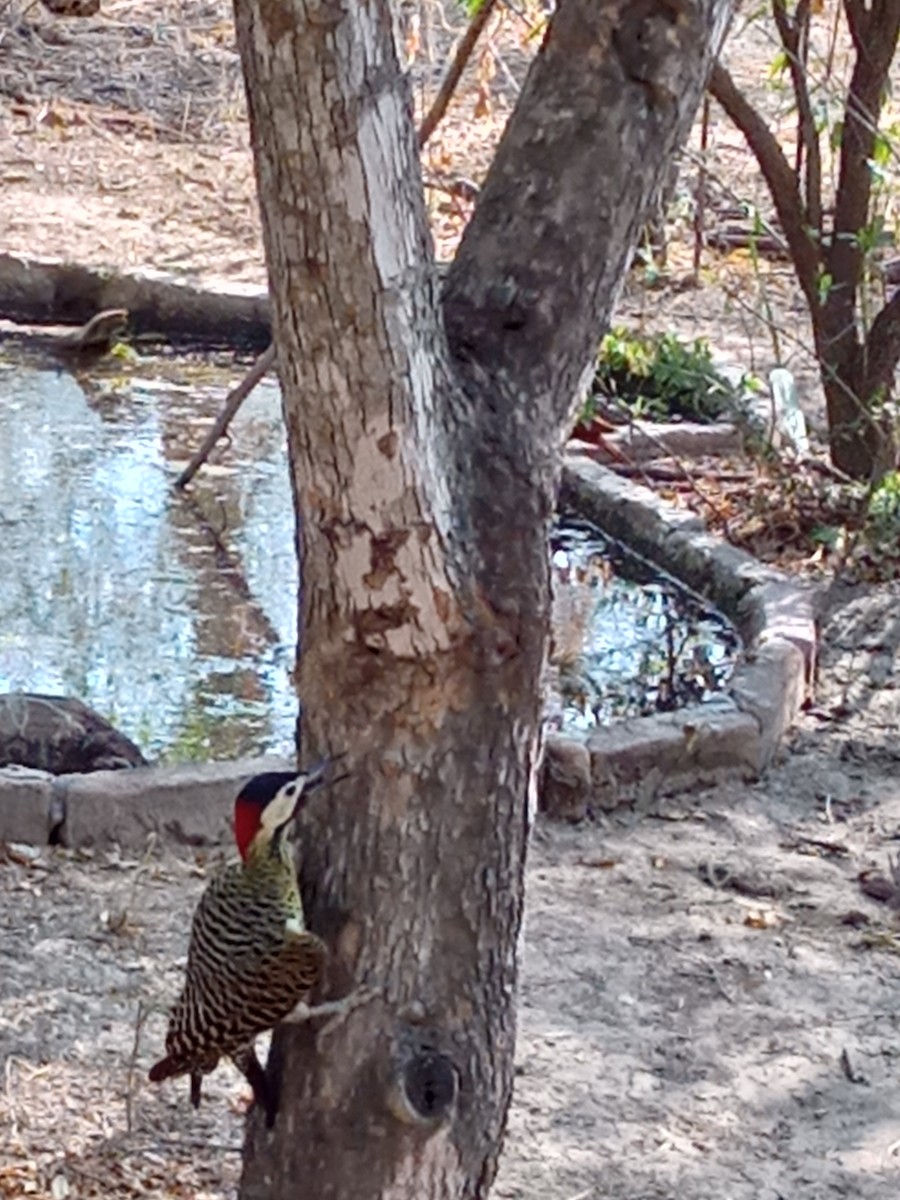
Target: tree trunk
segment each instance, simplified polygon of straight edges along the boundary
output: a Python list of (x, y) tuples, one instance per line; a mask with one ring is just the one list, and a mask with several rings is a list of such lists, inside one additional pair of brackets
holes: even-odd
[(828, 421), (830, 457), (834, 466), (851, 478), (876, 482), (897, 465), (897, 437), (892, 399), (893, 373), (900, 355), (900, 346), (894, 343), (884, 349), (892, 361), (889, 376), (869, 359), (872, 337), (862, 346), (855, 334), (852, 339), (820, 344), (819, 354)]
[(856, 56), (846, 99), (840, 149), (840, 166), (831, 239), (824, 256), (824, 269), (831, 282), (815, 328), (827, 408), (830, 450), (833, 464), (852, 477), (876, 480), (895, 465), (896, 445), (893, 423), (885, 406), (892, 389), (897, 352), (888, 371), (881, 370), (883, 339), (875, 328), (861, 336), (859, 329), (860, 288), (867, 286), (863, 278), (864, 253), (861, 237), (873, 218), (870, 211), (873, 179), (872, 160), (888, 81), (900, 31), (900, 0), (887, 0), (867, 8), (855, 2), (845, 4)]
[(894, 373), (900, 357), (900, 300), (892, 299), (878, 315), (867, 332), (860, 331), (860, 290), (865, 287), (863, 244), (873, 218), (870, 212), (873, 177), (871, 166), (886, 89), (900, 31), (900, 0), (889, 0), (867, 7), (858, 0), (845, 0), (844, 7), (854, 47), (855, 59), (845, 106), (837, 188), (830, 236), (822, 242), (821, 181), (805, 71), (798, 57), (801, 17), (799, 8), (791, 18), (780, 0), (772, 8), (790, 62), (796, 100), (803, 124), (808, 166), (805, 197), (800, 185), (799, 168), (792, 168), (777, 138), (720, 64), (711, 75), (710, 91), (748, 141), (768, 185), (797, 277), (808, 305), (827, 408), (830, 452), (833, 464), (850, 477), (875, 481), (897, 464), (897, 433), (891, 401)]
[(495, 1172), (512, 1087), (517, 951), (531, 792), (539, 753), (548, 603), (547, 535), (558, 471), (558, 449), (586, 366), (593, 357), (643, 213), (670, 155), (686, 134), (732, 6), (725, 0), (686, 3), (562, 1), (502, 142), (441, 300), (430, 246), (408, 90), (398, 64), (387, 0), (236, 0), (271, 286), (302, 561), (299, 688), (304, 759), (345, 752), (350, 778), (311, 808), (302, 831), (301, 870), (308, 921), (331, 945), (330, 997), (366, 987), (360, 1003), (328, 1025), (286, 1026), (276, 1032), (269, 1070), (282, 1107), (272, 1133), (253, 1115), (245, 1153), (242, 1200), (415, 1198), (434, 1200), (485, 1195)]

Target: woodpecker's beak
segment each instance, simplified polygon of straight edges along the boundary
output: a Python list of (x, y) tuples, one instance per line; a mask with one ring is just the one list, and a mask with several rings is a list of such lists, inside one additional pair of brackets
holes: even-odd
[(324, 758), (302, 773), (303, 777), (303, 795), (323, 785), (331, 786), (349, 777), (349, 772), (334, 774), (332, 769), (342, 758), (346, 757), (345, 752)]

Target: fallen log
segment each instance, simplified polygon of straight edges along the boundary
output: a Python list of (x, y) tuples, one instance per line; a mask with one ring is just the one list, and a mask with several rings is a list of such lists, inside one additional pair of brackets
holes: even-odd
[(98, 313), (113, 310), (128, 310), (129, 328), (138, 341), (160, 340), (173, 345), (190, 345), (196, 347), (230, 347), (261, 351), (271, 343), (270, 305), (267, 292), (256, 287), (215, 280), (201, 287), (161, 273), (149, 272), (132, 275), (56, 261), (29, 259), (10, 254), (0, 254), (0, 318), (21, 324), (85, 325)]

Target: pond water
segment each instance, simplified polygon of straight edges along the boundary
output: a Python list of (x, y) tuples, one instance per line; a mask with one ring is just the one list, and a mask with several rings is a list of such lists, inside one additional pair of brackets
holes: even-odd
[(585, 521), (569, 516), (555, 530), (551, 545), (554, 598), (550, 709), (550, 723), (573, 732), (586, 732), (615, 720), (677, 709), (691, 703), (706, 703), (727, 686), (742, 644), (734, 628), (724, 616), (663, 571)]
[(244, 404), (232, 427), (232, 445), (200, 473), (189, 497), (173, 490), (172, 481), (192, 453), (240, 372), (155, 361), (145, 374), (132, 366), (118, 374), (94, 369), (83, 387), (69, 373), (0, 366), (0, 689), (74, 694), (114, 722), (152, 757), (170, 760), (225, 758), (265, 751), (290, 752), (296, 705), (290, 679), (295, 639), (296, 574), (290, 492), (275, 386), (264, 382)]
[[(266, 381), (243, 403), (230, 432), (184, 496), (171, 486), (244, 368), (234, 366), (155, 361), (95, 369), (81, 382), (66, 372), (0, 362), (0, 689), (73, 694), (110, 719), (152, 758), (177, 761), (292, 751), (296, 705), (290, 677), (295, 643), (297, 585), (290, 490), (277, 387)], [(553, 550), (557, 630), (551, 717), (581, 731), (618, 716), (665, 706), (677, 696), (701, 698), (724, 680), (736, 642), (720, 618), (696, 611), (672, 582), (656, 580), (649, 590), (611, 580), (608, 555), (598, 532), (575, 524), (558, 533)]]

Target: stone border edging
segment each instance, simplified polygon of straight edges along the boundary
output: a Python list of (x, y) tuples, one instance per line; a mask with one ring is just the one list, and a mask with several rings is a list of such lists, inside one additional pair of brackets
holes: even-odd
[(621, 477), (587, 457), (570, 454), (565, 457), (559, 499), (560, 510), (573, 509), (659, 565), (720, 608), (735, 624), (745, 644), (746, 658), (735, 670), (727, 694), (704, 705), (626, 721), (594, 732), (583, 741), (560, 733), (548, 735), (540, 791), (542, 811), (573, 821), (584, 818), (592, 807), (608, 811), (621, 806), (647, 804), (660, 793), (713, 784), (727, 777), (756, 779), (769, 765), (805, 699), (816, 661), (816, 588), (793, 579), (708, 533), (702, 518), (671, 505), (650, 490)]
[(243, 783), (261, 771), (294, 769), (294, 763), (274, 756), (213, 763), (139, 767), (131, 769), (55, 776), (46, 772), (15, 766), (0, 769), (0, 841), (44, 845), (52, 842), (69, 847), (117, 845), (144, 849), (151, 834), (186, 845), (211, 845), (231, 837), (232, 804)]
[(567, 453), (582, 455), (602, 464), (625, 461), (636, 464), (656, 458), (663, 454), (679, 457), (725, 456), (739, 453), (747, 439), (744, 432), (736, 423), (721, 421), (710, 424), (689, 421), (661, 423), (635, 419), (629, 423), (604, 434), (601, 440), (593, 444), (573, 436), (568, 445)]

